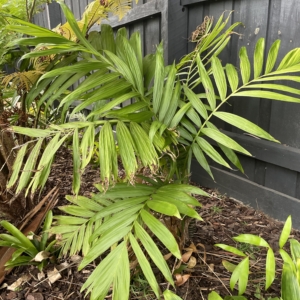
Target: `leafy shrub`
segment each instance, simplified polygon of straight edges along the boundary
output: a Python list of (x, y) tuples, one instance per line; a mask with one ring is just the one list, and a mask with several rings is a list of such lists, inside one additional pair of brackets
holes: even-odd
[[(52, 231), (63, 235), (62, 254), (81, 252), (85, 255), (80, 270), (102, 254), (104, 258), (83, 286), (93, 299), (104, 299), (112, 284), (113, 299), (128, 298), (130, 282), (130, 263), (133, 253), (150, 285), (159, 299), (161, 293), (148, 260), (149, 256), (169, 282), (173, 283), (172, 275), (153, 239), (154, 234), (177, 259), (181, 258), (180, 250), (167, 221), (189, 217), (200, 218), (192, 207), (200, 204), (189, 194), (205, 194), (201, 190), (187, 185), (192, 157), (213, 177), (209, 165), (208, 158), (230, 169), (232, 165), (244, 172), (235, 151), (251, 156), (248, 151), (218, 129), (211, 121), (215, 117), (251, 134), (274, 142), (279, 142), (259, 127), (246, 119), (221, 110), (231, 97), (257, 97), (290, 102), (300, 102), (296, 96), (300, 91), (286, 85), (269, 83), (278, 80), (299, 81), (299, 76), (294, 74), (300, 70), (300, 48), (290, 51), (275, 69), (280, 42), (275, 40), (265, 60), (265, 41), (261, 38), (257, 43), (254, 54), (253, 71), (245, 47), (239, 53), (240, 60), (241, 80), (235, 67), (228, 63), (224, 68), (218, 56), (228, 43), (236, 23), (225, 29), (229, 19), (222, 15), (213, 28), (211, 19), (206, 17), (200, 35), (193, 37), (197, 43), (194, 51), (183, 58), (179, 63), (165, 67), (162, 44), (157, 47), (156, 53), (143, 57), (140, 36), (137, 31), (128, 39), (126, 29), (119, 29), (115, 37), (111, 26), (102, 25), (101, 34), (95, 33), (86, 38), (85, 26), (78, 24), (70, 10), (61, 2), (62, 8), (76, 39), (69, 39), (59, 34), (22, 21), (19, 25), (7, 27), (34, 36), (34, 38), (22, 38), (14, 43), (36, 46), (38, 50), (25, 54), (24, 59), (63, 53), (64, 57), (51, 71), (45, 73), (26, 97), (27, 105), (36, 100), (36, 95), (43, 93), (37, 104), (50, 107), (55, 99), (60, 99), (58, 110), (60, 123), (50, 125), (45, 129), (29, 129), (13, 126), (12, 131), (34, 138), (29, 145), (34, 145), (25, 163), (24, 157), (29, 143), (23, 145), (17, 157), (9, 187), (13, 187), (18, 180), (17, 191), (34, 192), (45, 185), (56, 152), (67, 140), (72, 139), (73, 161), (74, 165), (73, 188), (74, 196), (66, 197), (72, 204), (62, 208), (69, 216), (57, 217), (57, 222)], [(95, 142), (98, 142), (101, 180), (100, 192), (89, 199), (79, 196), (81, 174), (92, 159)], [(92, 108), (85, 121), (68, 122), (66, 116), (70, 113), (71, 117), (87, 108)], [(147, 184), (133, 186), (136, 176), (146, 171), (147, 175), (144, 179)], [(79, 87), (66, 95), (66, 89), (82, 78)], [(118, 178), (118, 165), (120, 161), (125, 171), (125, 178)], [(171, 291), (164, 291), (165, 299), (177, 298)], [(223, 155), (212, 146), (207, 138), (213, 139)], [(202, 88), (205, 92), (198, 94), (194, 92), (196, 87)], [(96, 279), (105, 272), (105, 278), (99, 283)], [(25, 165), (18, 181), (23, 160)], [(45, 148), (41, 147), (46, 140), (48, 144)], [(66, 67), (58, 65), (67, 61)], [(74, 101), (81, 101), (75, 108)], [(46, 37), (47, 45), (43, 45)]]

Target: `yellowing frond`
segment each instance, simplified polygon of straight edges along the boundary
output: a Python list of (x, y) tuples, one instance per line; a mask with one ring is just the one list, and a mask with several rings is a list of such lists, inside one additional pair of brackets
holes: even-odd
[(43, 73), (44, 72), (38, 71), (28, 71), (24, 72), (16, 72), (8, 75), (3, 78), (2, 83), (6, 88), (10, 83), (12, 86), (16, 86), (19, 90), (29, 91), (34, 84), (36, 83), (39, 78)]
[[(76, 34), (75, 36), (74, 32), (68, 22), (64, 23), (66, 24), (60, 25), (59, 25), (53, 29), (52, 30), (57, 33), (61, 35), (67, 39), (72, 41), (76, 41), (77, 39)], [(82, 21), (78, 21), (77, 23), (80, 29), (82, 30), (84, 26), (84, 22), (81, 20)]]
[(106, 6), (101, 4), (101, 1), (98, 0), (91, 3), (87, 6), (85, 11), (83, 14), (81, 22), (87, 22), (87, 26), (88, 30), (90, 28), (96, 23), (100, 24), (101, 20), (106, 18), (108, 13), (107, 10)]
[(108, 0), (109, 4), (109, 7), (112, 12), (120, 18), (118, 19), (122, 19), (125, 15), (131, 8), (131, 5), (132, 1), (130, 0)]

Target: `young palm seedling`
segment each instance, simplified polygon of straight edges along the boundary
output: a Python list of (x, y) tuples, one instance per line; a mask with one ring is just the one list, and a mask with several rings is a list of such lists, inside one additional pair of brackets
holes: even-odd
[(56, 244), (56, 240), (50, 237), (48, 232), (51, 226), (52, 222), (52, 211), (49, 211), (46, 216), (43, 227), (41, 236), (37, 236), (33, 233), (26, 236), (19, 230), (13, 225), (7, 221), (1, 221), (0, 225), (4, 227), (10, 234), (0, 234), (0, 246), (6, 247), (10, 247), (16, 249), (11, 258), (5, 265), (7, 269), (10, 269), (17, 266), (28, 265), (36, 265), (40, 271), (42, 270), (49, 261), (54, 261), (58, 253), (58, 248), (54, 245)]

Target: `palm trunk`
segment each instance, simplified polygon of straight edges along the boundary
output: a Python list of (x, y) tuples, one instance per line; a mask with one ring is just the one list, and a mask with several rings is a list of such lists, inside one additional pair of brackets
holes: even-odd
[[(0, 217), (1, 219), (5, 218), (15, 222), (15, 221), (26, 214), (27, 210), (32, 208), (32, 204), (31, 200), (22, 193), (15, 195), (14, 191), (6, 189), (7, 182), (10, 177), (16, 153), (15, 147), (16, 143), (14, 139), (13, 133), (9, 132), (4, 129), (1, 133), (0, 140)], [(1, 120), (0, 116), (0, 125), (2, 129), (5, 125)]]

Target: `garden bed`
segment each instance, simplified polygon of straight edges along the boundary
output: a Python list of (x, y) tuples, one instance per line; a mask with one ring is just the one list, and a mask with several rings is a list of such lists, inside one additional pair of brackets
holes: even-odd
[[(198, 252), (193, 254), (197, 261), (196, 265), (191, 269), (184, 271), (180, 274), (191, 274), (186, 283), (176, 288), (177, 294), (184, 299), (191, 300), (206, 299), (209, 292), (213, 290), (224, 296), (231, 293), (237, 295), (236, 291), (232, 292), (229, 288), (230, 273), (222, 266), (222, 260), (238, 263), (241, 259), (213, 246), (217, 242), (237, 246), (231, 238), (242, 233), (249, 233), (261, 236), (266, 239), (276, 252), (275, 254), (278, 258), (278, 242), (283, 223), (270, 218), (258, 210), (246, 206), (238, 201), (219, 194), (217, 191), (207, 190), (211, 197), (197, 197), (202, 206), (199, 212), (204, 221), (191, 221), (185, 233), (185, 248), (193, 244), (197, 247)], [(85, 295), (80, 293), (81, 286), (94, 269), (94, 265), (90, 265), (81, 272), (77, 272), (78, 256), (66, 260), (62, 259), (55, 267), (60, 271), (61, 278), (50, 284), (47, 278), (47, 271), (53, 270), (53, 265), (47, 267), (44, 271), (45, 277), (39, 275), (37, 269), (30, 267), (15, 268), (12, 273), (8, 275), (3, 288), (0, 292), (0, 299), (52, 300), (57, 299), (83, 299)], [(264, 269), (266, 253), (262, 248), (239, 245), (240, 249), (251, 255), (251, 267), (250, 284), (245, 295), (248, 300), (280, 295), (280, 280), (276, 279), (268, 291), (264, 293)], [(72, 176), (72, 160), (70, 154), (66, 150), (60, 151), (50, 175), (45, 193), (57, 185), (60, 190), (57, 206), (66, 205), (65, 195), (71, 194)], [(156, 299), (142, 276), (137, 273), (131, 287), (131, 299)], [(93, 184), (99, 181), (98, 169), (89, 166), (83, 176), (81, 192), (86, 196), (95, 191)], [(24, 275), (29, 275), (25, 279), (25, 283), (18, 287), (18, 291), (9, 291), (5, 285), (10, 285)], [(300, 240), (300, 232), (295, 230), (291, 233), (296, 239)], [(176, 262), (170, 258), (168, 262), (172, 270)], [(167, 282), (160, 280), (162, 290), (167, 287)], [(278, 259), (277, 263), (280, 270), (282, 260)], [(54, 214), (61, 213), (56, 206)], [(279, 272), (276, 277), (280, 278)]]

